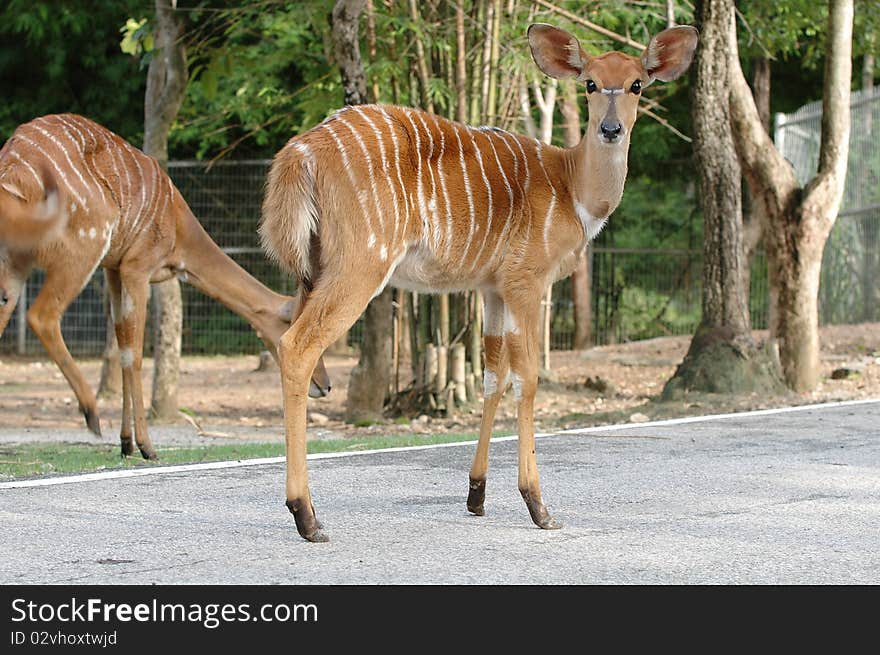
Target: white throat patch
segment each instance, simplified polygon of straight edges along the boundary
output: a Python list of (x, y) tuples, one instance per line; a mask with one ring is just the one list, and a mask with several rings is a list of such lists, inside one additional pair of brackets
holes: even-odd
[(591, 241), (598, 235), (607, 223), (607, 217), (603, 218), (597, 218), (591, 215), (583, 205), (579, 202), (575, 201), (574, 205), (576, 213), (584, 228), (587, 240)]

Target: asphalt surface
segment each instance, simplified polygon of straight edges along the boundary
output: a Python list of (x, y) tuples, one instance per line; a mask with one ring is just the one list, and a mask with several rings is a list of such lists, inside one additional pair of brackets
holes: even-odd
[(1, 583), (153, 583), (470, 584), (791, 583), (880, 584), (880, 400), (868, 403), (671, 424), (646, 424), (543, 437), (536, 443), (544, 496), (552, 513), (565, 524), (561, 531), (542, 531), (533, 526), (517, 490), (516, 443), (511, 440), (492, 443), (485, 517), (470, 516), (464, 507), (472, 445), (378, 453), (309, 460), (315, 507), (332, 541), (324, 545), (302, 542), (283, 503), (284, 467), (279, 463), (210, 470), (178, 470), (141, 476), (19, 488), (0, 485), (0, 573)]

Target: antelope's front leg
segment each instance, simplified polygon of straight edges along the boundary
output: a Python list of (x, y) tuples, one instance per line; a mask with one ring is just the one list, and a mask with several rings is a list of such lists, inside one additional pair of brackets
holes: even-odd
[[(518, 440), (518, 487), (534, 523), (543, 529), (559, 529), (563, 525), (550, 515), (542, 499), (535, 449), (534, 418), (534, 404), (538, 379), (538, 367), (537, 306), (534, 312), (517, 312), (514, 316), (515, 320), (513, 331), (506, 333), (505, 338), (510, 355), (511, 377), (517, 405)], [(529, 320), (534, 315), (535, 321)]]

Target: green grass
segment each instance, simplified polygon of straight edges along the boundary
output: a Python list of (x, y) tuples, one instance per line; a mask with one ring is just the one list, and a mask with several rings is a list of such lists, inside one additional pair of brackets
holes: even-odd
[[(5, 445), (0, 448), (0, 481), (40, 476), (167, 465), (283, 456), (284, 443), (242, 443), (185, 447), (163, 447), (157, 444), (160, 459), (155, 462), (146, 461), (138, 456), (124, 459), (120, 457), (118, 444), (108, 445), (55, 443), (51, 444), (35, 444)], [(368, 437), (345, 440), (321, 440), (308, 442), (308, 453), (343, 452), (466, 441), (476, 439), (475, 434), (443, 434), (439, 435), (409, 435)]]

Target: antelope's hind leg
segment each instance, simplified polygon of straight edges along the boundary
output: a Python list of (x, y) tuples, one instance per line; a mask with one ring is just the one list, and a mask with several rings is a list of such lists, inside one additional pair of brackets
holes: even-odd
[(509, 369), (509, 358), (503, 335), (504, 304), (499, 296), (491, 291), (485, 291), (484, 296), (484, 352), (485, 356), (483, 409), (481, 418), (479, 439), (469, 476), (469, 490), (467, 502), (468, 511), (478, 516), (483, 516), (488, 467), (489, 448), (493, 424), (498, 405), (506, 388)]
[(135, 442), (144, 459), (159, 459), (148, 433), (145, 408), (143, 403), (142, 374), (143, 344), (149, 283), (149, 275), (137, 270), (127, 270), (107, 276), (111, 287), (111, 297), (123, 379), (123, 411), (120, 438), (123, 457), (134, 453), (131, 444), (131, 426), (133, 422)]
[[(122, 398), (123, 402), (120, 431), (120, 450), (122, 458), (134, 455), (134, 446), (132, 428), (131, 374), (131, 369), (122, 368)], [(111, 313), (118, 344), (122, 308), (121, 294), (122, 288), (118, 271), (110, 269), (105, 269), (106, 280), (108, 285)], [(120, 348), (120, 361), (122, 359)]]
[(306, 455), (306, 415), (308, 395), (313, 372), (323, 352), (343, 334), (359, 317), (382, 284), (387, 271), (386, 267), (375, 271), (358, 271), (357, 275), (348, 275), (332, 270), (323, 270), (316, 285), (304, 300), (301, 312), (293, 324), (281, 338), (278, 350), (283, 394), (287, 465), (286, 488), (286, 507), (293, 514), (299, 535), (310, 542), (327, 542), (328, 538), (317, 519), (309, 488)]

